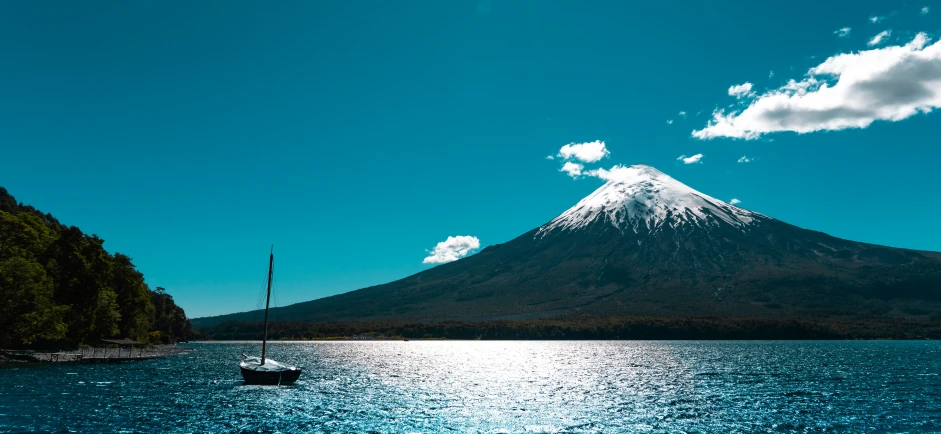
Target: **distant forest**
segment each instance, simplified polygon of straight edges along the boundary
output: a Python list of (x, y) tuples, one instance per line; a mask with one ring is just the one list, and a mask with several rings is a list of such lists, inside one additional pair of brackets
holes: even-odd
[(0, 186), (0, 348), (73, 346), (90, 343), (103, 338), (126, 338), (153, 343), (167, 343), (187, 339), (192, 328), (183, 310), (163, 288), (150, 289), (144, 282), (144, 277), (134, 266), (131, 258), (121, 253), (109, 254), (103, 247), (104, 240), (94, 235), (85, 235), (78, 227), (61, 225), (51, 214), (45, 214), (27, 205), (20, 204), (4, 188)]
[[(675, 318), (574, 316), (556, 318), (527, 320), (466, 322), (450, 321), (439, 322), (383, 321), (337, 323), (274, 322), (269, 324), (269, 340), (335, 339), (369, 335), (378, 337), (397, 338), (508, 340), (723, 340), (777, 339), (781, 340), (860, 339), (941, 339), (941, 319), (914, 322), (894, 319), (877, 320), (871, 319), (859, 320), (847, 318), (823, 321), (800, 319), (734, 318)], [(216, 326), (199, 329), (200, 339), (226, 340), (261, 340), (264, 330), (262, 323), (225, 322)]]

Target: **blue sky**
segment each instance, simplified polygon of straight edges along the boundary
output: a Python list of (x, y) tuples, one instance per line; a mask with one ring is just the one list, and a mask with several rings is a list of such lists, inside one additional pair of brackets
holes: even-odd
[[(759, 2), (503, 2), (200, 2), (168, 5), (164, 2), (17, 2), (0, 6), (0, 180), (16, 197), (106, 240), (106, 248), (131, 255), (151, 286), (164, 286), (193, 317), (254, 309), (264, 278), (268, 245), (275, 244), (279, 304), (284, 305), (391, 281), (433, 266), (422, 262), (436, 244), (451, 236), (477, 236), (481, 247), (506, 241), (553, 218), (603, 183), (592, 176), (573, 178), (560, 171), (562, 161), (545, 159), (569, 143), (603, 141), (610, 154), (593, 166), (646, 163), (705, 193), (794, 224), (853, 240), (941, 252), (939, 113), (904, 114), (915, 106), (933, 107), (931, 72), (939, 63), (929, 56), (919, 61), (928, 78), (853, 62), (848, 70), (881, 80), (837, 88), (834, 76), (809, 85), (807, 72), (834, 56), (868, 50), (904, 49), (922, 31), (925, 42), (907, 50), (928, 52), (941, 33), (941, 2), (918, 2), (789, 2), (787, 7)], [(791, 78), (817, 93), (821, 82), (837, 90), (820, 96), (830, 123), (822, 123), (812, 103), (781, 90)], [(677, 157), (703, 155), (697, 164), (685, 164)], [(892, 30), (876, 44), (867, 45), (880, 32)], [(735, 97), (732, 86), (752, 85)]]

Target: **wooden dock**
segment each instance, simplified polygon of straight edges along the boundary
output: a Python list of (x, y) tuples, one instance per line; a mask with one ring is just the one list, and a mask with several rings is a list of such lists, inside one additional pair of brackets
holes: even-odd
[(37, 363), (78, 363), (82, 364), (119, 363), (159, 359), (169, 355), (164, 351), (160, 351), (156, 349), (144, 348), (130, 350), (119, 348), (88, 348), (88, 349), (68, 351), (50, 352), (24, 351), (3, 351), (4, 356), (18, 360)]
[(102, 357), (80, 358), (76, 361), (82, 364), (111, 363), (121, 363), (138, 361), (158, 359), (166, 357), (162, 355), (154, 355), (150, 356), (110, 357)]

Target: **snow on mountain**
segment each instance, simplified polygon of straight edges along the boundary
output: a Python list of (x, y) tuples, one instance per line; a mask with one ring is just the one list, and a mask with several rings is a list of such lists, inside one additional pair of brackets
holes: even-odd
[(591, 194), (538, 230), (537, 236), (543, 236), (555, 230), (577, 230), (599, 220), (607, 222), (623, 231), (629, 228), (637, 233), (643, 230), (655, 233), (664, 226), (675, 227), (687, 224), (704, 227), (725, 223), (744, 230), (757, 218), (769, 219), (765, 216), (737, 207), (699, 192), (652, 167), (644, 165), (618, 166), (609, 171), (602, 169), (594, 174), (608, 181)]

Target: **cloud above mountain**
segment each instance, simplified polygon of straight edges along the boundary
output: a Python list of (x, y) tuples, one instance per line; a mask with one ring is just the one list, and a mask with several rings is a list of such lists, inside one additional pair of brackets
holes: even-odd
[[(715, 110), (712, 118), (703, 129), (693, 131), (692, 136), (699, 139), (727, 138), (756, 139), (766, 134), (777, 132), (795, 132), (801, 134), (819, 131), (832, 131), (853, 128), (867, 128), (875, 121), (899, 121), (921, 113), (928, 113), (941, 106), (941, 41), (930, 44), (927, 34), (919, 33), (908, 44), (835, 55), (809, 70), (805, 77), (799, 81), (792, 79), (783, 86), (750, 97), (748, 106), (740, 111)], [(741, 90), (734, 86), (729, 89), (729, 94), (737, 97)]]
[(593, 163), (598, 161), (610, 154), (607, 148), (604, 141), (596, 140), (592, 142), (578, 143), (572, 143), (562, 146), (557, 156), (565, 160), (576, 160), (585, 163)]
[(480, 248), (480, 242), (478, 238), (474, 236), (449, 236), (446, 240), (438, 243), (433, 250), (428, 251), (429, 256), (423, 259), (423, 263), (428, 264), (437, 264), (451, 262), (455, 261), (464, 257), (473, 251)]
[(560, 171), (567, 173), (571, 177), (575, 178), (581, 175), (583, 170), (584, 166), (581, 164), (571, 162), (567, 162), (561, 167)]
[(702, 154), (697, 154), (687, 157), (686, 155), (682, 155), (676, 159), (679, 161), (681, 161), (685, 164), (693, 164), (700, 163), (704, 155)]
[(609, 169), (601, 168), (590, 170), (585, 172), (584, 175), (598, 178), (605, 181), (626, 182), (633, 182), (637, 180), (643, 169), (640, 169), (641, 166), (634, 166), (614, 165)]

